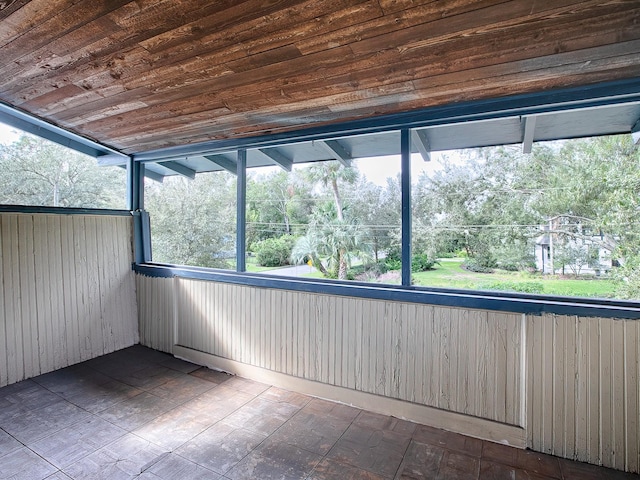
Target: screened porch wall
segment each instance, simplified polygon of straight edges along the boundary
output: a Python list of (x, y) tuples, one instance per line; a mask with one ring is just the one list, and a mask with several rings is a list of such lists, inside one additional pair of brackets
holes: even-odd
[[(369, 401), (367, 408), (488, 439), (634, 472), (638, 472), (639, 419), (639, 361), (640, 330), (638, 321), (551, 315), (538, 316), (384, 301), (245, 286), (182, 278), (152, 278), (137, 274), (141, 343), (200, 363), (309, 392), (357, 405)], [(314, 385), (329, 386), (314, 390)]]
[(9, 384), (77, 363), (138, 343), (137, 311), (134, 275), (132, 271), (132, 216), (0, 213), (0, 387)]

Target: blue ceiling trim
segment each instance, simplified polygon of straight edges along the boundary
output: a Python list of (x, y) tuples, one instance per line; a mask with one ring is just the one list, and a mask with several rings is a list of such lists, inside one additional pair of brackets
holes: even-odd
[(633, 319), (640, 320), (640, 304), (636, 302), (617, 300), (544, 296), (519, 293), (457, 290), (453, 289), (416, 287), (402, 287), (394, 285), (369, 284), (358, 282), (343, 282), (321, 279), (304, 279), (292, 277), (279, 277), (255, 273), (242, 273), (198, 267), (188, 267), (160, 264), (135, 264), (134, 269), (137, 273), (151, 277), (168, 278), (179, 277), (207, 281), (212, 281), (257, 287), (277, 289), (382, 300), (497, 311), (538, 315), (546, 314), (573, 315), (585, 317), (599, 317)]
[(463, 102), (411, 111), (313, 127), (263, 136), (216, 140), (205, 142), (137, 153), (133, 155), (135, 161), (150, 162), (188, 156), (228, 152), (241, 148), (263, 148), (287, 143), (326, 139), (331, 137), (374, 133), (405, 128), (415, 128), (486, 119), (494, 119), (512, 116), (527, 115), (581, 108), (610, 105), (626, 102), (640, 101), (640, 78), (625, 80), (559, 90), (555, 90), (475, 101)]
[(116, 150), (56, 126), (43, 120), (28, 114), (4, 103), (0, 102), (0, 122), (29, 133), (46, 139), (84, 154), (97, 158), (101, 164), (106, 164), (115, 165), (126, 164), (128, 156)]

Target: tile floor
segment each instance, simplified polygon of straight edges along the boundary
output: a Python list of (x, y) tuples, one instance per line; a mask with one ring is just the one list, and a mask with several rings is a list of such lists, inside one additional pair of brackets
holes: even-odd
[(0, 389), (0, 479), (74, 479), (81, 480), (104, 479), (233, 479), (562, 479), (639, 478), (623, 473), (500, 445), (318, 399), (202, 368), (143, 347), (137, 346)]

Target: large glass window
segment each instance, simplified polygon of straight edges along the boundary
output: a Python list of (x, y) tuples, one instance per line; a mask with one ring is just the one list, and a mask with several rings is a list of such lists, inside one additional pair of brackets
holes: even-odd
[(49, 141), (2, 125), (0, 129), (0, 204), (61, 207), (126, 209), (126, 169), (115, 166), (100, 166), (96, 159)]
[(415, 285), (481, 290), (492, 290), (579, 297), (640, 299), (640, 225), (638, 221), (640, 202), (640, 152), (629, 135), (534, 143), (530, 153), (523, 153), (521, 144), (440, 152), (427, 164), (414, 159), (421, 171), (413, 182), (413, 255), (423, 255), (435, 262), (428, 271), (413, 273)]
[(160, 181), (145, 178), (145, 207), (150, 216), (153, 259), (155, 262), (226, 269), (235, 269), (236, 255), (236, 176), (226, 171), (216, 171), (196, 174), (193, 179), (178, 175), (167, 175)]

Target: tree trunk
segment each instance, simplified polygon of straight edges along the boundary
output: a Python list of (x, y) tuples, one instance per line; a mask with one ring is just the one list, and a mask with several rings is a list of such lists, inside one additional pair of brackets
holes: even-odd
[(342, 221), (344, 220), (343, 216), (343, 212), (341, 198), (340, 198), (338, 186), (337, 181), (334, 177), (331, 181), (332, 188), (337, 211), (337, 216), (338, 220)]
[(347, 269), (346, 250), (342, 249), (341, 249), (339, 253), (338, 279), (342, 280), (346, 280), (347, 278)]
[(316, 255), (310, 254), (314, 266), (326, 277), (328, 278), (330, 276), (329, 273), (324, 266), (320, 260)]

